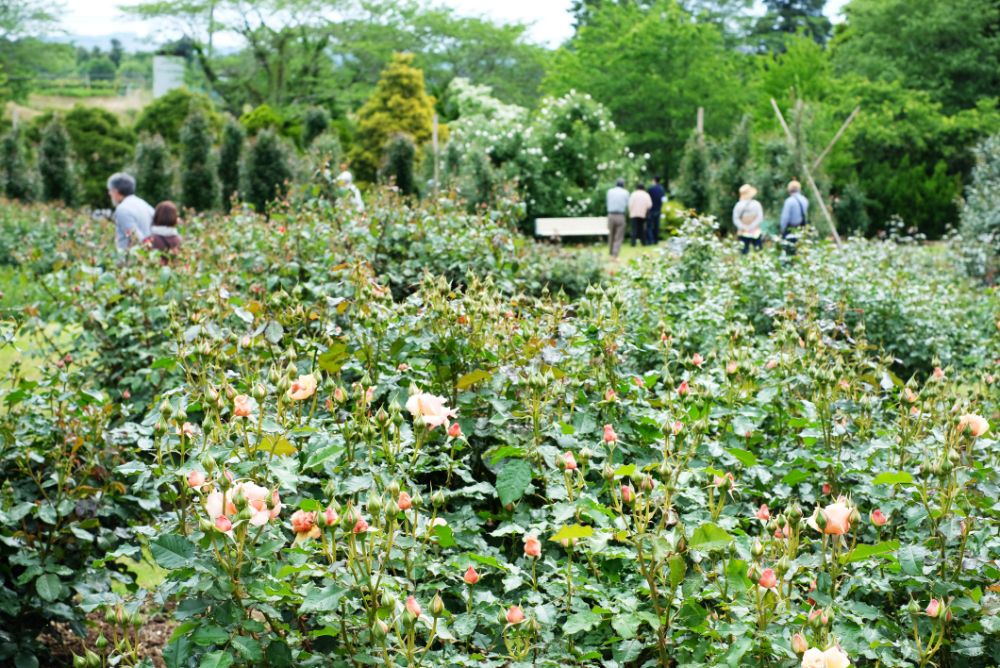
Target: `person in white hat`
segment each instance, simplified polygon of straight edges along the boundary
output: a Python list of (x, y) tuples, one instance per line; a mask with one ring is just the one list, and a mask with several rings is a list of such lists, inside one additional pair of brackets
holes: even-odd
[(755, 198), (758, 190), (749, 184), (743, 184), (739, 190), (740, 198), (733, 210), (733, 222), (737, 230), (739, 240), (743, 243), (742, 254), (748, 254), (751, 245), (758, 251), (762, 246), (762, 234), (761, 225), (763, 221), (763, 210), (761, 205)]

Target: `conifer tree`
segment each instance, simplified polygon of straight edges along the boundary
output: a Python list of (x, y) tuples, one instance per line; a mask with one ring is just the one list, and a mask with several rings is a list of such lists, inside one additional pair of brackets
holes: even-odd
[(394, 184), (403, 195), (410, 195), (416, 193), (416, 185), (414, 175), (414, 164), (416, 153), (416, 149), (412, 140), (408, 134), (398, 133), (389, 140), (386, 146), (385, 156), (380, 174), (383, 181)]
[(70, 154), (70, 140), (64, 124), (59, 117), (54, 117), (44, 129), (39, 151), (39, 170), (41, 178), (42, 196), (45, 201), (61, 200), (65, 204), (73, 204), (75, 199), (74, 179)]
[(15, 128), (5, 134), (0, 145), (0, 185), (3, 193), (7, 198), (25, 201), (32, 201), (34, 194), (33, 182), (25, 152), (24, 143), (20, 132)]
[(286, 152), (273, 129), (268, 129), (260, 132), (250, 146), (246, 162), (246, 182), (244, 191), (246, 200), (253, 205), (258, 212), (265, 213), (267, 204), (284, 195), (286, 188), (286, 183), (292, 176), (289, 166)]
[(174, 195), (174, 172), (169, 151), (164, 140), (160, 135), (156, 135), (142, 139), (137, 146), (135, 157), (136, 168), (137, 194), (153, 205), (166, 200), (171, 200)]
[(198, 210), (210, 210), (217, 205), (219, 192), (217, 178), (212, 162), (211, 148), (212, 142), (208, 121), (203, 112), (195, 108), (187, 119), (181, 131), (181, 200), (183, 205)]
[(233, 196), (239, 197), (240, 185), (240, 168), (245, 138), (245, 131), (242, 125), (234, 119), (230, 118), (226, 123), (223, 129), (221, 144), (219, 155), (218, 174), (221, 190), (223, 207), (227, 212), (230, 208)]
[(399, 133), (410, 135), (415, 146), (419, 146), (431, 139), (433, 115), (433, 99), (426, 93), (423, 72), (413, 66), (413, 54), (396, 54), (381, 75), (375, 91), (358, 112), (358, 129), (357, 140), (350, 154), (350, 159), (358, 179), (371, 182), (376, 176), (383, 159), (385, 149), (390, 138)]
[(683, 205), (700, 213), (710, 213), (711, 201), (711, 166), (708, 148), (703, 135), (695, 131), (686, 144), (684, 153), (680, 164), (675, 194)]
[(330, 120), (329, 114), (325, 109), (318, 107), (314, 107), (307, 110), (304, 117), (304, 124), (302, 134), (302, 142), (305, 147), (310, 146), (315, 139), (329, 128)]

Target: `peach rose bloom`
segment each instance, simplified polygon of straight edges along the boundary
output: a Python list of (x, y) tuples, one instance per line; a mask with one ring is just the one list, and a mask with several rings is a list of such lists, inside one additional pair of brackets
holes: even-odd
[(823, 513), (826, 520), (826, 526), (823, 530), (824, 533), (830, 535), (843, 535), (849, 532), (850, 528), (850, 516), (852, 511), (841, 498), (834, 503), (827, 506), (823, 510), (818, 509), (809, 520), (810, 526), (817, 530), (820, 530), (816, 521), (816, 517), (819, 512)]
[[(270, 520), (275, 518), (280, 514), (281, 506), (280, 499), (276, 490), (272, 492), (267, 489), (252, 482), (242, 482), (234, 488), (234, 497), (239, 489), (247, 502), (247, 506), (251, 514), (249, 523), (254, 526), (262, 526)], [(272, 507), (268, 507), (269, 498)]]
[(397, 505), (400, 510), (405, 511), (412, 507), (412, 501), (411, 496), (406, 492), (404, 491), (400, 493), (397, 501)]
[(298, 510), (290, 517), (291, 527), (296, 534), (295, 541), (297, 543), (302, 542), (310, 538), (320, 538), (321, 532), (315, 521), (317, 513)]
[(758, 584), (765, 589), (771, 589), (777, 584), (776, 575), (773, 569), (767, 568), (762, 571)]
[(801, 665), (802, 668), (826, 668), (826, 663), (824, 655), (822, 651), (816, 648), (810, 648), (804, 653)]
[(524, 621), (525, 617), (521, 608), (516, 605), (512, 605), (508, 610), (506, 614), (506, 619), (509, 624), (514, 625), (519, 624)]
[(849, 668), (851, 662), (839, 647), (832, 647), (823, 652), (824, 664), (824, 668)]
[(224, 496), (220, 491), (212, 491), (206, 498), (204, 506), (207, 514), (213, 520), (221, 516), (233, 515), (237, 512), (234, 504), (229, 500), (228, 495)]
[(767, 504), (762, 504), (756, 513), (756, 518), (766, 522), (771, 519), (771, 515)]
[(578, 466), (574, 456), (572, 452), (567, 452), (562, 455), (563, 462), (567, 471), (576, 470)]
[(964, 433), (968, 429), (972, 436), (977, 438), (985, 434), (989, 429), (989, 424), (985, 418), (975, 414), (967, 414), (960, 416), (958, 425), (959, 431)]
[(418, 618), (421, 614), (422, 610), (421, 607), (414, 597), (411, 595), (406, 598), (405, 604), (405, 608), (413, 617)]
[(206, 479), (203, 473), (197, 470), (192, 470), (187, 477), (187, 484), (192, 488), (199, 488), (205, 484)]
[(477, 584), (480, 579), (480, 576), (474, 567), (470, 566), (465, 573), (463, 577), (464, 582), (471, 586)]
[(540, 557), (541, 549), (541, 544), (537, 537), (533, 535), (529, 535), (524, 540), (524, 555), (530, 558), (536, 558)]
[(617, 441), (617, 436), (612, 425), (610, 424), (605, 424), (603, 430), (604, 428), (604, 433), (603, 438), (605, 442), (611, 443)]
[(456, 417), (456, 413), (446, 405), (444, 398), (426, 393), (419, 392), (407, 398), (406, 409), (415, 417), (419, 415), (427, 426), (432, 429), (438, 426), (447, 426), (450, 418)]
[(233, 415), (236, 417), (247, 417), (251, 415), (253, 411), (253, 406), (251, 398), (247, 395), (241, 395), (243, 394), (234, 396), (234, 404)]
[(314, 375), (309, 374), (299, 377), (291, 383), (287, 393), (290, 398), (297, 401), (301, 401), (310, 398), (315, 393), (317, 386), (317, 381)]

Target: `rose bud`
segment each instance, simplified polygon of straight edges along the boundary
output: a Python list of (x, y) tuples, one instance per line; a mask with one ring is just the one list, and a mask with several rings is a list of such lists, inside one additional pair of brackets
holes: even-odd
[(436, 618), (441, 617), (445, 610), (445, 607), (442, 599), (438, 593), (435, 593), (430, 605), (430, 609), (432, 616)]
[(521, 608), (516, 605), (512, 605), (508, 610), (505, 617), (508, 624), (515, 625), (522, 623), (525, 617)]
[(201, 488), (205, 483), (206, 479), (204, 474), (197, 470), (192, 470), (187, 477), (187, 483), (190, 488)]
[(468, 585), (472, 586), (478, 583), (481, 577), (475, 569), (474, 567), (470, 566), (464, 574), (463, 579)]
[(225, 533), (231, 531), (233, 527), (232, 523), (230, 519), (224, 515), (219, 515), (215, 520), (215, 528), (220, 531)]
[(409, 510), (412, 506), (412, 499), (407, 492), (404, 491), (399, 493), (397, 501), (397, 505), (400, 511), (404, 511)]
[(937, 618), (940, 613), (940, 602), (936, 598), (932, 598), (929, 603), (925, 611), (927, 616), (933, 618)]
[(633, 503), (635, 499), (635, 493), (633, 489), (630, 485), (622, 485), (620, 489), (621, 496), (624, 503), (629, 504)]
[(462, 435), (461, 425), (457, 422), (453, 422), (449, 427), (447, 431), (449, 437), (455, 439), (460, 438)]
[(537, 537), (533, 535), (529, 535), (524, 540), (524, 555), (530, 558), (536, 558), (540, 557), (541, 551), (541, 544)]
[(762, 504), (756, 513), (756, 518), (766, 522), (771, 518), (771, 515), (767, 504)]
[(808, 648), (808, 644), (802, 633), (795, 633), (791, 640), (791, 646), (794, 652), (798, 654), (803, 654)]
[(879, 509), (876, 509), (871, 512), (870, 517), (871, 523), (877, 527), (882, 527), (887, 523), (888, 519), (886, 515)]
[(603, 437), (604, 441), (608, 443), (612, 443), (617, 441), (617, 436), (612, 425), (610, 424), (604, 424), (604, 433)]
[(420, 617), (422, 611), (421, 607), (414, 597), (411, 595), (406, 598), (405, 607), (406, 611), (411, 621), (415, 620)]
[(570, 471), (577, 470), (578, 466), (574, 456), (572, 452), (565, 452), (557, 461), (559, 468), (563, 470)]
[(775, 587), (777, 582), (776, 575), (773, 569), (767, 568), (762, 571), (758, 583), (762, 588), (769, 589)]

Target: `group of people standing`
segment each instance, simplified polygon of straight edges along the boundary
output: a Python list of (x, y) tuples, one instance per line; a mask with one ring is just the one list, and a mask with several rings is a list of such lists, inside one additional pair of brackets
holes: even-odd
[(631, 245), (635, 246), (637, 241), (644, 245), (657, 245), (660, 237), (660, 223), (663, 205), (666, 200), (666, 193), (659, 176), (654, 176), (653, 185), (647, 189), (644, 183), (637, 183), (634, 191), (630, 193), (625, 189), (625, 180), (620, 178), (614, 187), (608, 190), (606, 200), (608, 216), (610, 250), (612, 257), (618, 257), (625, 236), (626, 222), (626, 213), (631, 227)]
[(116, 229), (116, 246), (121, 250), (126, 250), (136, 242), (148, 244), (151, 248), (161, 251), (161, 262), (167, 264), (170, 253), (174, 253), (180, 248), (181, 238), (177, 230), (178, 218), (178, 209), (172, 201), (162, 201), (154, 208), (144, 200), (136, 195), (136, 181), (131, 175), (124, 173), (116, 173), (109, 178), (107, 184), (108, 193), (114, 207), (112, 216)]
[[(610, 253), (613, 258), (617, 258), (624, 239), (626, 223), (626, 212), (631, 226), (631, 245), (635, 246), (638, 239), (644, 245), (654, 245), (659, 242), (662, 210), (667, 195), (657, 175), (648, 189), (640, 182), (631, 194), (625, 188), (625, 179), (618, 178), (615, 186), (607, 191), (606, 203), (607, 209)], [(748, 183), (739, 188), (739, 200), (733, 208), (732, 217), (739, 241), (743, 244), (741, 254), (747, 254), (752, 246), (757, 251), (763, 247), (763, 234), (764, 212), (761, 203), (756, 199), (757, 189)], [(801, 192), (801, 183), (793, 179), (787, 186), (788, 196), (784, 201), (780, 221), (780, 234), (786, 250), (793, 255), (797, 239), (794, 231), (806, 225), (808, 220), (809, 201)]]

